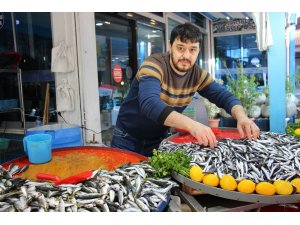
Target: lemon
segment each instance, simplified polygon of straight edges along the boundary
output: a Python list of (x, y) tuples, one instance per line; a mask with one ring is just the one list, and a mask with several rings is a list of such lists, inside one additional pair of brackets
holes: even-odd
[(194, 165), (194, 167), (193, 165), (190, 169), (190, 178), (195, 181), (200, 182), (202, 181), (204, 175), (203, 174), (201, 167), (199, 166)]
[(255, 190), (257, 194), (266, 195), (274, 195), (276, 190), (274, 185), (268, 182), (261, 182), (257, 184)]
[(299, 135), (300, 137), (300, 128), (298, 128), (294, 130), (294, 134)]
[(286, 181), (282, 180), (276, 180), (273, 184), (276, 190), (276, 193), (280, 195), (289, 195), (293, 193), (293, 188), (292, 184)]
[(209, 186), (217, 187), (219, 184), (219, 179), (217, 175), (213, 174), (208, 174), (204, 176), (203, 179), (203, 183)]
[(220, 180), (220, 184), (221, 188), (226, 189), (224, 190), (234, 191), (237, 187), (237, 183), (235, 179), (230, 175), (223, 175), (221, 179)]
[(297, 193), (300, 193), (300, 178), (296, 178), (291, 181), (291, 182), (297, 189)]
[(253, 181), (246, 179), (244, 180), (243, 180), (238, 183), (237, 190), (240, 192), (250, 194), (254, 192), (256, 184)]

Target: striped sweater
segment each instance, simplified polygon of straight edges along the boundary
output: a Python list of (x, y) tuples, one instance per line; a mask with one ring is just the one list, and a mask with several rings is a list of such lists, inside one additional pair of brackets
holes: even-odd
[(183, 75), (179, 75), (171, 68), (170, 61), (170, 57), (169, 53), (159, 54), (154, 54), (146, 59), (140, 67), (131, 85), (129, 93), (123, 102), (120, 109), (117, 121), (116, 126), (133, 136), (138, 138), (149, 139), (156, 139), (162, 137), (168, 129), (163, 123), (169, 114), (174, 110), (181, 113), (191, 101), (193, 96), (196, 92), (212, 101), (218, 106), (223, 108), (230, 113), (232, 107), (240, 102), (229, 92), (215, 82), (210, 74), (195, 65), (187, 72)]

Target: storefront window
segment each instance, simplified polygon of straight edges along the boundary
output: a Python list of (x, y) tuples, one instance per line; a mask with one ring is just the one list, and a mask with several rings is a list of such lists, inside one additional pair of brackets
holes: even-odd
[(237, 75), (237, 67), (242, 66), (243, 68), (243, 73), (256, 76), (256, 83), (260, 86), (265, 86), (267, 81), (267, 54), (258, 50), (256, 42), (256, 34), (244, 34), (240, 35), (225, 36), (215, 37), (215, 48), (216, 62), (215, 66), (216, 72), (216, 78), (221, 78), (226, 85), (226, 75), (229, 73), (233, 75)]
[(190, 12), (174, 12), (174, 15), (175, 13), (178, 17), (179, 16), (184, 19), (190, 21)]
[[(25, 111), (26, 115), (32, 115), (34, 110), (34, 115), (37, 116), (43, 117), (43, 112), (46, 90), (47, 83), (50, 83), (50, 99), (49, 106), (50, 122), (57, 122), (57, 117), (54, 112), (56, 107), (55, 86), (55, 82), (54, 75), (51, 71), (51, 62), (52, 36), (50, 13), (15, 13), (15, 22), (17, 49), (22, 55), (22, 60), (20, 64), (22, 71), (23, 87)], [(27, 121), (34, 121), (37, 119), (31, 116), (27, 116)]]
[(180, 24), (180, 23), (176, 21), (169, 18), (168, 21), (168, 43), (170, 40), (170, 38), (172, 30), (178, 25)]
[(164, 52), (164, 37), (163, 33), (162, 28), (156, 27), (151, 27), (141, 23), (138, 23), (137, 28), (138, 37), (137, 40), (138, 61), (138, 66), (140, 66), (144, 59), (154, 53)]
[[(50, 86), (49, 117), (49, 122), (57, 122), (57, 117), (54, 112), (56, 106), (55, 85), (54, 75), (51, 71), (51, 60), (52, 38), (51, 22), (50, 13), (39, 13), (4, 13), (3, 23), (4, 25), (0, 30), (0, 54), (3, 54), (8, 51), (21, 55), (20, 61), (13, 66), (18, 66), (22, 72), (23, 97), (26, 119), (26, 121), (36, 121), (37, 116), (43, 118), (43, 112), (47, 82)], [(10, 121), (16, 120), (15, 116), (11, 115), (5, 115), (5, 120)], [(12, 68), (11, 61), (7, 61), (7, 65), (0, 65), (4, 68)], [(18, 96), (18, 88), (12, 87), (15, 93), (14, 96)], [(4, 81), (0, 81), (2, 86)]]
[(11, 13), (6, 12), (8, 13), (0, 13), (0, 53), (2, 53), (6, 51), (14, 51), (14, 41), (12, 29), (11, 14)]
[(117, 114), (114, 114), (114, 110), (119, 106), (127, 94), (133, 77), (134, 77), (134, 58), (136, 57), (133, 49), (132, 38), (132, 22), (121, 17), (107, 13), (95, 13), (96, 42), (98, 71), (99, 93), (101, 120), (101, 126), (102, 130), (106, 130), (115, 125)]
[(206, 27), (206, 18), (202, 15), (199, 13), (191, 13), (191, 22), (205, 29)]

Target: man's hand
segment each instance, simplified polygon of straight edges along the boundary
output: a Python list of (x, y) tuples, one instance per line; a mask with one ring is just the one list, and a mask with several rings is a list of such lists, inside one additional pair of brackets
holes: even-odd
[(164, 123), (164, 125), (181, 129), (189, 131), (189, 132), (192, 136), (196, 138), (200, 145), (209, 146), (212, 148), (216, 147), (217, 143), (216, 137), (210, 128), (198, 122), (193, 120), (190, 118), (175, 111), (174, 111), (169, 114)]
[(210, 127), (204, 125), (195, 121), (196, 123), (189, 131), (192, 136), (195, 137), (200, 145), (208, 146), (209, 144), (210, 148), (213, 148), (217, 146), (217, 141), (215, 136)]
[(244, 111), (242, 106), (238, 105), (237, 105), (233, 107), (231, 111), (232, 115), (237, 121), (237, 128), (242, 138), (243, 136), (244, 138), (244, 132), (245, 130), (248, 140), (252, 141), (252, 137), (256, 142), (258, 136), (260, 135), (260, 130), (256, 124), (250, 119), (247, 116)]

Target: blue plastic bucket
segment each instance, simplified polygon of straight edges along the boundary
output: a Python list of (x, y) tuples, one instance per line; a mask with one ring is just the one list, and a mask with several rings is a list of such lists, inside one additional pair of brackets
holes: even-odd
[(48, 134), (52, 136), (52, 148), (60, 148), (67, 147), (82, 146), (83, 144), (81, 136), (81, 130), (79, 126), (75, 125), (57, 123), (57, 124), (46, 125), (28, 129), (26, 132), (26, 137), (27, 135), (38, 134)]
[(52, 136), (47, 134), (32, 134), (34, 135), (29, 135), (23, 138), (23, 144), (25, 153), (27, 154), (30, 162), (36, 164), (40, 164), (45, 163), (51, 160), (52, 156), (52, 147), (51, 149)]

